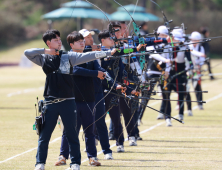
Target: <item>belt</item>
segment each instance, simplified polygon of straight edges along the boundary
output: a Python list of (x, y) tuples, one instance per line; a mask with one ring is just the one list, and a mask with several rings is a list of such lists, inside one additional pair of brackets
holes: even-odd
[(44, 100), (43, 105), (46, 106), (46, 105), (58, 103), (66, 100), (67, 99), (53, 99), (55, 100), (45, 101)]

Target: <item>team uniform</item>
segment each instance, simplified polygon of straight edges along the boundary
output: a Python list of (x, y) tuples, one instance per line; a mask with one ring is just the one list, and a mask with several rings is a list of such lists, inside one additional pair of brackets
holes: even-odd
[(58, 117), (60, 115), (66, 130), (66, 136), (69, 144), (70, 152), (70, 156), (71, 162), (70, 167), (75, 164), (80, 165), (81, 163), (80, 145), (79, 144), (78, 133), (76, 127), (76, 123), (72, 123), (77, 121), (77, 113), (73, 88), (74, 88), (72, 72), (72, 68), (73, 66), (101, 58), (111, 54), (109, 51), (105, 52), (94, 52), (83, 54), (74, 52), (62, 53), (61, 51), (59, 56), (56, 56), (44, 54), (45, 49), (32, 49), (24, 51), (27, 58), (36, 64), (42, 67), (44, 72), (46, 75), (46, 80), (44, 94), (46, 109), (47, 110), (44, 119), (45, 120), (44, 127), (39, 136), (38, 148), (36, 158), (36, 164), (45, 164), (46, 162), (49, 141), (52, 133), (57, 123)]
[[(189, 62), (189, 63), (188, 67), (192, 67), (192, 64), (190, 52), (188, 51), (184, 52), (184, 51), (182, 52), (173, 52), (173, 54), (171, 60), (173, 61), (174, 69), (172, 69), (171, 68), (169, 77), (171, 77), (187, 69), (185, 63), (185, 57)], [(174, 90), (175, 92), (180, 91), (186, 91), (187, 76), (185, 71), (172, 79), (169, 83), (165, 89), (163, 89), (163, 94), (164, 92), (164, 90), (170, 91)], [(171, 116), (171, 102), (169, 101), (163, 101), (165, 106), (165, 113), (168, 115), (164, 118), (169, 120)], [(179, 101), (179, 117), (182, 121), (183, 120), (184, 110), (184, 103), (183, 101)], [(184, 93), (178, 93), (178, 100), (184, 100), (186, 94)], [(187, 47), (179, 47), (181, 48), (176, 47), (171, 50), (177, 51), (175, 50), (187, 50)], [(167, 93), (166, 95), (166, 99), (170, 99), (170, 93)]]
[[(201, 84), (201, 68), (205, 61), (205, 59), (203, 56), (205, 53), (204, 47), (200, 44), (191, 44), (190, 43), (189, 48), (192, 49), (191, 53), (191, 57), (193, 62), (195, 71), (194, 76), (190, 79), (189, 80), (187, 86), (187, 91), (189, 91), (190, 84), (192, 84), (194, 88), (195, 91), (199, 91), (197, 92), (195, 92), (195, 94), (198, 102), (199, 101), (203, 101), (203, 95), (201, 91), (202, 91)], [(188, 111), (188, 115), (190, 116), (194, 115), (192, 113), (192, 107), (191, 102), (187, 102)], [(201, 39), (201, 35), (197, 32), (194, 32), (191, 34), (191, 38)], [(202, 110), (203, 108), (203, 104), (200, 102), (198, 104), (199, 109)], [(190, 93), (188, 93), (187, 96), (186, 100), (191, 100)]]
[[(113, 124), (114, 136), (116, 140), (116, 145), (119, 146), (117, 149), (118, 152), (122, 152), (124, 151), (123, 146), (124, 141), (122, 123), (121, 125), (120, 113), (122, 113), (124, 117), (125, 122), (126, 126), (128, 122), (129, 124), (127, 128), (128, 136), (130, 137), (134, 137), (135, 135), (135, 130), (131, 131), (133, 128), (134, 122), (132, 121), (130, 121), (131, 116), (130, 112), (130, 108), (129, 106), (123, 98), (120, 98), (113, 94), (108, 94), (105, 99), (105, 103), (106, 111), (110, 110), (109, 111), (109, 114)], [(105, 61), (103, 59), (101, 62), (101, 66), (109, 73), (112, 78), (121, 84), (123, 83), (123, 80), (122, 79), (124, 74), (126, 74), (126, 72), (124, 70), (124, 66), (121, 60), (121, 59), (117, 60)], [(117, 63), (119, 68), (118, 75), (115, 75), (114, 72), (114, 68), (113, 66)], [(111, 105), (114, 99), (116, 103), (114, 106), (111, 106)], [(127, 88), (127, 91), (129, 91), (129, 93), (133, 90), (129, 88)], [(113, 93), (116, 93), (116, 91), (112, 90)], [(103, 94), (106, 95), (106, 94), (107, 93)], [(111, 109), (109, 108), (112, 107)]]
[[(95, 133), (97, 132), (105, 159), (113, 159), (110, 147), (107, 127), (105, 122), (106, 112), (109, 112), (114, 137), (116, 141), (117, 152), (124, 152), (124, 143), (123, 126), (121, 122), (123, 116), (130, 146), (137, 146), (136, 140), (139, 139), (138, 119), (142, 118), (149, 100), (143, 99), (141, 104), (132, 100), (127, 100), (114, 94), (121, 94), (116, 89), (118, 85), (127, 85), (126, 95), (131, 95), (132, 91), (138, 87), (136, 83), (133, 85), (128, 82), (140, 82), (142, 84), (149, 80), (150, 86), (142, 92), (142, 96), (149, 99), (154, 88), (159, 79), (162, 79), (165, 72), (169, 72), (169, 79), (160, 84), (163, 100), (161, 106), (160, 112), (165, 113), (165, 118), (168, 126), (172, 126), (170, 119), (171, 117), (171, 106), (170, 97), (172, 89), (178, 93), (179, 115), (179, 119), (183, 121), (184, 109), (184, 99), (191, 100), (189, 93), (179, 93), (179, 91), (189, 91), (189, 86), (187, 86), (187, 76), (185, 70), (193, 69), (193, 62), (200, 75), (200, 68), (204, 62), (203, 54), (205, 53), (204, 49), (200, 44), (194, 45), (176, 47), (168, 48), (170, 45), (164, 47), (169, 49), (163, 49), (161, 54), (152, 54), (146, 57), (146, 66), (147, 70), (143, 71), (141, 69), (139, 57), (125, 58), (105, 61), (101, 58), (108, 56), (112, 56), (110, 50), (103, 48), (101, 52), (89, 52), (90, 46), (84, 52), (88, 53), (65, 52), (61, 51), (58, 56), (44, 54), (45, 49), (34, 49), (26, 50), (25, 54), (29, 60), (42, 67), (43, 71), (46, 75), (46, 79), (44, 93), (44, 104), (46, 111), (44, 118), (44, 127), (39, 136), (38, 146), (36, 158), (36, 165), (45, 164), (47, 159), (48, 145), (53, 131), (57, 123), (59, 114), (64, 125), (60, 153), (66, 160), (70, 156), (71, 161), (70, 167), (81, 164), (81, 157), (79, 140), (78, 135), (82, 124), (85, 136), (86, 151), (89, 159), (97, 160), (97, 151), (95, 141)], [(133, 45), (123, 44), (119, 51), (118, 49), (115, 55), (123, 55), (129, 53), (136, 53), (137, 49)], [(155, 43), (156, 38), (144, 38), (146, 46), (146, 51), (156, 51), (155, 45), (161, 43)], [(190, 80), (194, 85), (194, 91), (202, 91), (201, 80), (199, 75)], [(199, 109), (203, 108), (202, 103), (202, 93), (196, 92)], [(175, 40), (183, 41), (183, 36), (177, 31), (172, 33)], [(106, 72), (106, 76), (103, 81), (98, 78), (98, 71)], [(139, 38), (134, 36), (133, 42), (136, 47), (139, 43)], [(187, 102), (188, 109), (192, 114), (191, 107), (191, 102)], [(169, 58), (174, 64), (165, 64)], [(106, 89), (111, 90), (112, 93), (104, 93)], [(162, 39), (164, 44), (168, 43), (166, 39)], [(183, 50), (179, 52), (172, 52), (177, 50)], [(187, 49), (193, 49), (192, 53)], [(165, 30), (166, 35), (169, 32)], [(101, 165), (99, 161), (97, 166)]]
[[(146, 75), (147, 80), (151, 81), (150, 82), (150, 85), (147, 90), (147, 91), (142, 92), (145, 94), (143, 95), (149, 98), (151, 97), (151, 92), (153, 91), (156, 84), (161, 77), (164, 73), (164, 72), (168, 72), (170, 71), (170, 67), (169, 64), (166, 64), (166, 59), (169, 59), (169, 53), (164, 53), (160, 54), (152, 54), (148, 56), (148, 63)], [(142, 117), (145, 111), (145, 107), (146, 106), (142, 105), (140, 107), (140, 117), (138, 118), (142, 119)], [(154, 50), (155, 52), (155, 48), (152, 46), (146, 48), (147, 51)], [(143, 99), (142, 102), (146, 105), (148, 104), (149, 100)], [(160, 52), (169, 52), (169, 49), (165, 49)], [(165, 98), (165, 94), (162, 94), (163, 98), (164, 100)], [(163, 112), (163, 110), (159, 110), (162, 112)], [(161, 116), (163, 115), (158, 115)], [(144, 93), (148, 93), (146, 94)], [(162, 106), (161, 108), (163, 108)]]

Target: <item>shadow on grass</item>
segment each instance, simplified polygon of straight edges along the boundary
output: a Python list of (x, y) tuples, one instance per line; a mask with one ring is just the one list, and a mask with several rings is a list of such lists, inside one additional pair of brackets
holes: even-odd
[[(197, 122), (198, 121), (198, 122), (221, 122), (220, 120), (216, 120), (216, 119), (215, 120), (209, 120), (209, 119), (191, 119), (189, 120), (189, 124), (190, 122)], [(198, 127), (198, 126), (190, 126), (190, 127)], [(180, 126), (180, 127), (186, 127), (186, 126)], [(179, 126), (174, 126), (174, 127), (179, 127)], [(188, 127), (188, 126), (187, 126)]]
[[(105, 168), (106, 166), (106, 168), (111, 167), (109, 168), (120, 167), (127, 167), (130, 168), (128, 167), (142, 168), (166, 168), (166, 166), (142, 166), (134, 165), (136, 166), (128, 165), (130, 166), (122, 165), (104, 165), (100, 166)], [(83, 166), (88, 167), (88, 165), (80, 165)], [(117, 160), (120, 161), (122, 160)]]
[[(115, 161), (126, 162), (126, 161), (129, 162), (135, 161), (136, 162), (197, 162), (201, 161), (206, 162), (204, 161), (211, 162), (222, 162), (222, 161), (212, 160), (146, 160), (132, 159), (115, 159)], [(164, 167), (163, 165), (162, 167)]]
[(186, 153), (172, 152), (163, 152), (165, 153), (159, 152), (143, 152), (139, 151), (141, 152), (135, 151), (136, 152), (130, 151), (125, 151), (125, 153), (134, 153), (147, 154), (193, 154), (191, 153)]
[[(167, 142), (172, 143), (212, 143), (212, 141), (183, 141), (185, 140), (181, 141), (183, 140), (178, 141), (168, 140), (143, 140), (146, 141), (154, 142), (158, 142), (165, 143), (163, 142), (169, 143)], [(217, 141), (219, 142), (213, 142), (216, 143), (221, 143), (221, 141)], [(140, 144), (139, 146), (141, 146)]]
[[(188, 149), (193, 149), (191, 148), (196, 149), (205, 149), (205, 148), (199, 147), (191, 147), (185, 146), (187, 147), (177, 146), (152, 146), (154, 145), (150, 146), (144, 145), (139, 145), (140, 147), (144, 147), (155, 148), (153, 147), (160, 148), (175, 148)], [(212, 148), (211, 149), (215, 149), (216, 148)], [(208, 148), (206, 149), (210, 149), (211, 148)], [(220, 143), (222, 142), (217, 142)]]
[(27, 106), (27, 108), (13, 107), (0, 107), (0, 111), (1, 109), (4, 110), (8, 110), (6, 109), (11, 110), (15, 110), (13, 109), (20, 110), (27, 110), (27, 109), (31, 110), (33, 108), (28, 108)]
[[(200, 129), (205, 128), (222, 128), (222, 126), (182, 126), (182, 128), (202, 128)], [(220, 122), (221, 124), (222, 121), (217, 120), (219, 121), (215, 120), (211, 120), (214, 122)], [(181, 126), (175, 126), (173, 127), (180, 128), (181, 128)], [(208, 120), (207, 119), (207, 121), (208, 121)]]

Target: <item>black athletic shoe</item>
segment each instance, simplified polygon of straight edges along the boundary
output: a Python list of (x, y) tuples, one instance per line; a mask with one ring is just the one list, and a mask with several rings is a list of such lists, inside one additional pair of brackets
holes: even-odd
[(142, 139), (137, 133), (135, 136), (136, 140), (142, 140)]
[(115, 140), (114, 135), (110, 133), (109, 136), (109, 140)]
[(140, 140), (144, 140), (139, 136), (135, 139)]

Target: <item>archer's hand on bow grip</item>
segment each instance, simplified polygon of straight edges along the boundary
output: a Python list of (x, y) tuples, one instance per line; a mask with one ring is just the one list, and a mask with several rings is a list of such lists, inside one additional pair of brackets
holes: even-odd
[(130, 93), (136, 96), (139, 96), (140, 94), (140, 92), (135, 90), (134, 90)]
[(115, 48), (113, 48), (111, 52), (111, 55), (114, 56), (116, 55), (117, 49)]
[(137, 47), (137, 51), (145, 51), (147, 44), (139, 44)]
[[(121, 49), (115, 48), (115, 51), (114, 48), (111, 52), (111, 55), (114, 56), (120, 56), (125, 54), (124, 50), (127, 50), (125, 49)], [(113, 54), (112, 52), (113, 50)], [(126, 53), (128, 53), (127, 51)]]
[(54, 55), (59, 55), (59, 50), (55, 49), (45, 49), (44, 53), (45, 51), (45, 54)]
[(138, 97), (140, 94), (141, 93), (137, 91), (134, 95)]

